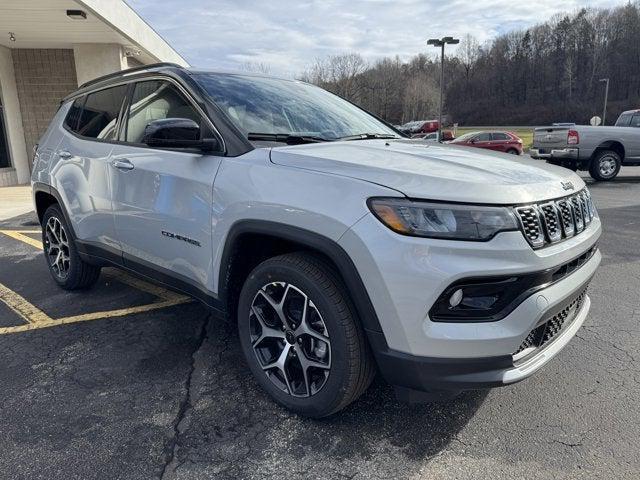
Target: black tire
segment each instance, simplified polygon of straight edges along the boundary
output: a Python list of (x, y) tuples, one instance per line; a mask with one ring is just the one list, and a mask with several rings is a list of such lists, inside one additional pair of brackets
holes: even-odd
[(509, 149), (505, 152), (508, 154), (518, 155), (520, 154), (518, 150), (516, 149)]
[[(95, 284), (99, 277), (101, 268), (84, 262), (78, 254), (72, 233), (59, 206), (55, 203), (46, 209), (42, 222), (42, 240), (46, 262), (52, 277), (59, 286), (66, 290), (73, 290), (89, 288)], [(52, 247), (56, 243), (47, 226), (59, 224), (63, 231), (58, 230), (58, 236), (67, 244), (60, 243), (61, 247)], [(57, 252), (56, 248), (62, 251), (64, 256), (68, 257), (68, 261), (63, 263), (67, 266), (60, 268), (59, 263), (55, 263), (53, 252)]]
[(617, 176), (621, 167), (621, 158), (619, 154), (611, 150), (602, 150), (597, 152), (592, 160), (589, 168), (589, 172), (592, 178), (598, 181), (607, 181), (611, 180)]
[[(321, 258), (307, 253), (291, 253), (268, 259), (254, 269), (245, 282), (239, 297), (238, 312), (238, 326), (241, 344), (245, 358), (258, 383), (279, 403), (292, 411), (305, 416), (316, 418), (328, 416), (344, 408), (355, 400), (368, 388), (376, 373), (375, 365), (366, 338), (344, 286), (333, 268)], [(262, 336), (253, 329), (257, 319), (253, 307), (258, 299), (262, 299), (261, 292), (282, 285), (273, 282), (284, 282), (283, 291), (292, 286), (305, 294), (309, 302), (304, 303), (316, 312), (323, 323), (329, 341), (328, 350), (330, 368), (323, 379), (324, 383), (313, 393), (305, 375), (304, 380), (306, 396), (299, 397), (291, 394), (296, 383), (288, 378), (278, 386), (276, 381), (283, 376), (279, 368), (263, 371), (263, 366), (274, 361), (263, 362), (254, 348), (268, 340), (276, 351), (272, 358), (282, 358), (277, 349), (290, 345), (290, 350), (285, 354), (284, 369), (302, 376), (302, 362), (298, 360), (305, 338), (295, 337), (295, 332), (287, 328), (287, 335), (292, 334), (293, 338), (279, 339), (274, 337), (256, 341), (252, 336)], [(290, 290), (281, 300), (283, 306), (290, 302), (286, 297), (298, 295), (296, 290)], [(260, 307), (264, 320), (271, 305), (267, 302), (265, 307)], [(284, 307), (286, 318), (291, 318)], [(272, 331), (277, 332), (277, 325)]]

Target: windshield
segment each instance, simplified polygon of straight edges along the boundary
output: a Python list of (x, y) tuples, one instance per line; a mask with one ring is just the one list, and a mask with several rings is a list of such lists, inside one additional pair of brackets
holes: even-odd
[(335, 140), (339, 138), (366, 134), (373, 135), (398, 136), (396, 132), (375, 118), (348, 102), (320, 88), (303, 82), (234, 74), (206, 73), (194, 74), (196, 80), (228, 116), (233, 123), (248, 137), (252, 134), (286, 135), (312, 137), (323, 140)]

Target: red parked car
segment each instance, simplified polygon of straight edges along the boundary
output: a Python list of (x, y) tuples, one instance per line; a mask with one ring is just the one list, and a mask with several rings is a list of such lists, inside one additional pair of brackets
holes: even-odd
[(482, 132), (471, 132), (463, 135), (450, 142), (451, 144), (467, 146), (488, 149), (518, 155), (522, 154), (523, 148), (523, 144), (522, 139), (510, 132), (493, 131), (489, 132), (484, 131)]

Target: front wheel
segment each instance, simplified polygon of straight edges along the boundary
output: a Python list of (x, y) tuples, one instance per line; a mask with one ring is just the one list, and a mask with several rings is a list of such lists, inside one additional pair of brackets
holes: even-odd
[(342, 409), (359, 397), (369, 386), (375, 373), (374, 365), (365, 336), (342, 284), (332, 267), (323, 260), (311, 254), (294, 253), (271, 258), (258, 265), (250, 274), (241, 291), (238, 307), (238, 324), (240, 340), (245, 358), (258, 383), (278, 402), (296, 413), (317, 418), (332, 414)]
[(598, 181), (609, 181), (616, 177), (621, 167), (621, 157), (614, 151), (608, 150), (604, 150), (597, 153), (591, 163), (589, 171), (592, 178)]

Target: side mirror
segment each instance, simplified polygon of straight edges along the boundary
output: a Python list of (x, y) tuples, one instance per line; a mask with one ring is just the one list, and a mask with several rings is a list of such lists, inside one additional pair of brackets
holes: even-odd
[(198, 149), (204, 151), (210, 151), (215, 150), (218, 145), (217, 139), (200, 139), (200, 127), (194, 120), (185, 118), (166, 118), (154, 120), (148, 123), (145, 128), (142, 143), (154, 148), (183, 148)]

